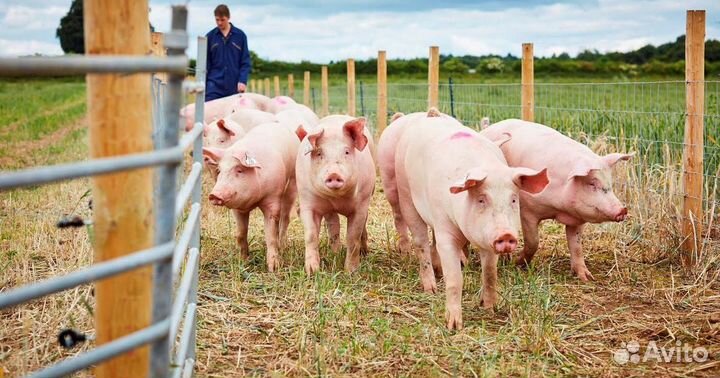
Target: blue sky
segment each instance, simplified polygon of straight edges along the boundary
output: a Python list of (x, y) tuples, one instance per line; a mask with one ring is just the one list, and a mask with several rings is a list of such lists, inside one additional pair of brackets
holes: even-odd
[[(720, 0), (637, 0), (556, 1), (542, 0), (432, 1), (428, 0), (406, 1), (353, 0), (341, 1), (319, 0), (277, 1), (248, 0), (240, 2), (229, 2), (232, 22), (248, 34), (250, 48), (265, 58), (293, 61), (308, 60), (321, 63), (353, 57), (359, 59), (376, 56), (378, 50), (387, 50), (389, 58), (426, 56), (429, 45), (439, 45), (442, 54), (519, 54), (522, 42), (534, 42), (536, 55), (545, 56), (563, 52), (573, 55), (587, 48), (596, 48), (601, 51), (628, 51), (650, 43), (655, 45), (671, 41), (685, 32), (685, 9), (705, 9), (707, 13), (707, 38), (720, 39)], [(38, 53), (53, 55), (62, 54), (55, 32), (61, 18), (69, 8), (71, 0), (0, 0), (0, 56), (14, 56)], [(204, 34), (214, 26), (213, 10), (219, 1), (198, 1), (187, 1), (190, 10), (189, 31), (193, 37)], [(170, 21), (170, 0), (149, 0), (150, 20), (159, 32), (168, 30)], [(188, 53), (195, 56), (194, 42)]]

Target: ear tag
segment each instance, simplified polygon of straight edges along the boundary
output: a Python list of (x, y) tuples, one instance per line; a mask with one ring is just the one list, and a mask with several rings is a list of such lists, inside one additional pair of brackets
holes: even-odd
[(306, 155), (310, 153), (314, 150), (312, 145), (309, 145), (309, 144), (305, 146), (304, 155)]
[(255, 158), (251, 157), (246, 153), (245, 160), (245, 164), (248, 166), (253, 166), (257, 165), (257, 162)]

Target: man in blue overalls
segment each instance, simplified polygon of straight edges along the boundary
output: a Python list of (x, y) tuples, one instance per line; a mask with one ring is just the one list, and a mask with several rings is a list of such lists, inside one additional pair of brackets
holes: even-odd
[(215, 8), (214, 13), (217, 27), (206, 34), (208, 44), (207, 59), (207, 69), (205, 102), (219, 98), (245, 92), (251, 68), (251, 60), (245, 33), (234, 26), (229, 22), (230, 16), (229, 8), (222, 3)]

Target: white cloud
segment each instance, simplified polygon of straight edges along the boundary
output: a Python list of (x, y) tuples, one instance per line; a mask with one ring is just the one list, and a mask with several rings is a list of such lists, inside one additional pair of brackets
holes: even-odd
[[(388, 58), (427, 56), (429, 45), (440, 45), (441, 53), (458, 55), (473, 54), (519, 54), (521, 42), (534, 42), (537, 55), (545, 56), (566, 52), (573, 55), (586, 48), (595, 48), (601, 51), (628, 51), (649, 43), (658, 44), (671, 41), (685, 32), (685, 9), (707, 9), (707, 38), (720, 38), (720, 3), (715, 0), (641, 0), (629, 2), (625, 0), (609, 0), (564, 2), (559, 0), (554, 3), (529, 1), (523, 6), (521, 1), (512, 1), (510, 6), (484, 6), (485, 2), (466, 2), (453, 8), (450, 1), (438, 9), (427, 10), (429, 2), (408, 2), (403, 11), (396, 0), (391, 6), (372, 1), (365, 7), (346, 8), (342, 3), (318, 1), (286, 4), (249, 1), (236, 5), (231, 4), (232, 21), (249, 35), (249, 47), (262, 57), (281, 60), (324, 62), (352, 57), (362, 59), (376, 56), (378, 50), (387, 50)], [(22, 52), (36, 47), (41, 53), (52, 54), (61, 52), (53, 32), (69, 7), (71, 0), (48, 0), (44, 7), (39, 0), (0, 0), (0, 38), (16, 47), (0, 52), (9, 56), (22, 45)], [(189, 2), (190, 57), (196, 54), (196, 37), (215, 27), (213, 13), (216, 2), (199, 0)], [(168, 0), (150, 0), (150, 21), (159, 32), (169, 30), (171, 12)], [(35, 43), (25, 43), (28, 33)]]
[(50, 43), (42, 41), (34, 40), (17, 41), (15, 40), (0, 39), (0, 56), (16, 57), (17, 56), (32, 55), (36, 53), (41, 53), (45, 55), (58, 55), (63, 53), (58, 43)]

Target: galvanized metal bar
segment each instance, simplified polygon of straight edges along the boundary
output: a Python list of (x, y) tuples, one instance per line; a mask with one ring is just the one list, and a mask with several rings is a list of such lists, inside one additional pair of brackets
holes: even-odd
[[(197, 297), (199, 278), (199, 268), (201, 252), (200, 239), (200, 229), (201, 223), (200, 219), (202, 198), (202, 180), (199, 179), (193, 191), (192, 196), (193, 206), (197, 206), (199, 212), (197, 223), (194, 225), (192, 239), (189, 246), (198, 250), (198, 258), (195, 264), (193, 278), (191, 284), (188, 300), (192, 304), (197, 305)], [(206, 82), (207, 64), (207, 38), (203, 37), (198, 37), (198, 42), (196, 66), (196, 80)], [(193, 319), (189, 337), (190, 341), (187, 356), (190, 363), (186, 362), (183, 374), (187, 374), (192, 375), (194, 363), (196, 356), (197, 317)], [(195, 122), (202, 125), (204, 118), (204, 93), (196, 95), (196, 105)], [(203, 145), (203, 139), (199, 137), (195, 139), (193, 150), (193, 160), (200, 165), (202, 171), (203, 157), (202, 151)]]
[(200, 206), (198, 203), (194, 203), (191, 207), (191, 211), (186, 221), (181, 235), (175, 248), (173, 255), (173, 275), (176, 282), (185, 253), (190, 245), (195, 230), (199, 228), (198, 224), (200, 217)]
[(180, 140), (179, 144), (180, 148), (184, 151), (188, 149), (201, 135), (203, 131), (204, 126), (202, 122), (196, 122), (190, 132), (184, 134)]
[(184, 74), (189, 62), (185, 56), (176, 56), (164, 58), (149, 56), (130, 56), (114, 55), (112, 56), (79, 56), (44, 58), (0, 58), (0, 77), (33, 76), (56, 76), (79, 75), (91, 73), (141, 73), (164, 72), (179, 74)]
[(185, 312), (182, 335), (180, 341), (174, 361), (175, 369), (173, 373), (173, 377), (180, 377), (183, 371), (184, 365), (190, 349), (194, 343), (193, 332), (195, 326), (196, 316), (196, 303), (189, 303)]
[(198, 185), (198, 184), (202, 170), (202, 163), (195, 162), (185, 182), (182, 186), (178, 193), (176, 201), (174, 214), (177, 218), (181, 215), (184, 208), (193, 191)]
[(0, 310), (13, 306), (47, 295), (106, 278), (150, 264), (170, 258), (174, 251), (174, 242), (171, 241), (155, 247), (139, 251), (132, 254), (95, 264), (88, 268), (76, 271), (67, 275), (50, 279), (37, 283), (30, 284), (10, 291), (0, 295)]
[(186, 269), (183, 274), (183, 276), (175, 295), (172, 312), (170, 316), (171, 321), (170, 336), (171, 343), (173, 342), (177, 335), (182, 317), (189, 294), (189, 290), (192, 283), (193, 276), (196, 271), (199, 253), (197, 249), (193, 248), (189, 250), (189, 256), (187, 262)]
[(31, 186), (83, 177), (98, 175), (165, 164), (177, 164), (183, 158), (183, 151), (178, 148), (168, 148), (156, 150), (152, 152), (132, 154), (117, 157), (93, 159), (89, 161), (64, 164), (28, 169), (16, 172), (4, 173), (0, 175), (0, 190)]
[(151, 326), (122, 337), (94, 349), (78, 356), (66, 360), (30, 375), (29, 378), (40, 378), (63, 377), (75, 372), (115, 357), (118, 355), (147, 344), (159, 339), (165, 338), (168, 333), (170, 322), (168, 318)]
[[(159, 167), (158, 172), (159, 190), (157, 200), (157, 208), (155, 232), (156, 244), (162, 244), (174, 239), (176, 223), (174, 213), (176, 198), (178, 171), (178, 165)], [(173, 148), (178, 146), (179, 138), (180, 120), (179, 115), (184, 93), (182, 89), (182, 84), (185, 74), (185, 69), (181, 72), (174, 72), (168, 75), (164, 104), (165, 122), (158, 144), (160, 148)], [(170, 317), (172, 308), (172, 258), (155, 265), (153, 281), (153, 300), (152, 319), (153, 323), (158, 323)], [(167, 53), (169, 58), (184, 56), (187, 43), (186, 29), (188, 12), (186, 6), (172, 6), (171, 32), (166, 35), (166, 41)], [(170, 368), (170, 350), (171, 338), (166, 337), (156, 341), (151, 345), (150, 370), (150, 376), (163, 378), (169, 376)]]
[[(183, 371), (182, 378), (191, 378), (193, 375), (193, 371), (195, 362), (195, 358), (187, 358), (185, 362)], [(194, 329), (193, 332), (195, 331)]]

